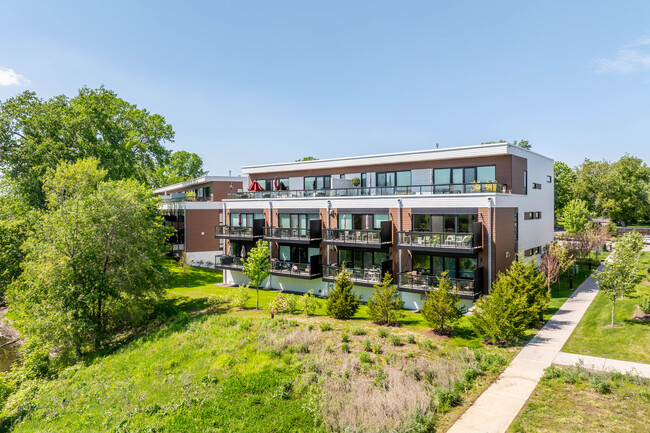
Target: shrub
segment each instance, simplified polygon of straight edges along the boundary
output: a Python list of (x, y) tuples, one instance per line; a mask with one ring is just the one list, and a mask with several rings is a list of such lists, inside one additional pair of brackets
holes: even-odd
[(343, 353), (349, 353), (350, 351), (349, 344), (347, 343), (343, 343), (341, 347), (342, 354)]
[(273, 301), (269, 304), (269, 308), (273, 308), (275, 312), (280, 314), (287, 313), (293, 313), (296, 311), (296, 307), (297, 301), (296, 297), (290, 295), (286, 295), (280, 292)]
[(402, 346), (403, 344), (399, 336), (395, 335), (391, 335), (390, 338), (390, 340), (393, 346)]
[(245, 286), (241, 285), (232, 289), (229, 294), (229, 300), (231, 305), (236, 308), (244, 309), (251, 296), (251, 293), (248, 285)]
[(410, 334), (409, 334), (406, 339), (409, 344), (416, 344), (417, 342), (414, 335)]
[(307, 329), (310, 331), (312, 331), (314, 327), (315, 326), (311, 323), (310, 322), (307, 326)]
[(372, 359), (369, 353), (367, 352), (362, 352), (359, 354), (359, 358), (362, 363), (372, 363)]
[(442, 275), (439, 279), (438, 287), (427, 291), (422, 307), (421, 311), (428, 324), (438, 333), (442, 333), (450, 329), (452, 325), (462, 317), (462, 311), (459, 307), (460, 299), (457, 293), (452, 287), (446, 271)]
[(650, 314), (650, 294), (645, 294), (640, 298), (639, 302), (639, 306), (642, 311), (647, 314)]
[(381, 354), (382, 352), (382, 348), (381, 344), (377, 343), (376, 343), (372, 345), (372, 352), (376, 354)]
[(437, 348), (436, 347), (434, 343), (427, 339), (424, 339), (419, 342), (420, 347), (426, 350), (433, 351)]
[(336, 278), (334, 289), (329, 294), (327, 301), (327, 314), (332, 317), (339, 319), (348, 319), (354, 316), (360, 305), (360, 297), (354, 294), (352, 290), (353, 286), (349, 273), (344, 267)]
[(299, 300), (298, 306), (303, 313), (311, 316), (315, 314), (316, 310), (320, 307), (320, 303), (313, 293), (313, 290), (311, 290), (301, 296)]
[(341, 335), (341, 341), (344, 343), (348, 343), (350, 341), (349, 337), (347, 333), (343, 332)]
[(372, 347), (370, 341), (367, 339), (366, 339), (362, 342), (362, 346), (365, 351), (371, 351), (372, 349)]
[(366, 335), (366, 331), (363, 327), (359, 326), (354, 326), (351, 330), (351, 334), (357, 336), (359, 336)]
[(319, 327), (322, 332), (326, 332), (332, 330), (332, 327), (330, 323), (326, 321), (321, 321), (323, 322), (319, 322)]
[(590, 379), (589, 384), (597, 393), (602, 394), (608, 394), (611, 392), (611, 388), (609, 382), (604, 378), (600, 375), (595, 375)]
[(396, 322), (399, 318), (403, 317), (402, 308), (404, 307), (404, 303), (398, 290), (396, 285), (392, 285), (392, 278), (391, 274), (387, 272), (384, 276), (381, 285), (374, 285), (374, 291), (368, 300), (367, 304), (372, 321), (383, 324), (388, 324)]
[(385, 338), (389, 336), (390, 333), (389, 330), (388, 330), (384, 328), (379, 328), (377, 332), (379, 337), (381, 338)]
[(437, 388), (435, 393), (436, 397), (436, 404), (440, 413), (444, 413), (449, 411), (453, 407), (458, 405), (461, 403), (461, 399), (458, 393), (454, 390), (449, 389), (445, 388)]

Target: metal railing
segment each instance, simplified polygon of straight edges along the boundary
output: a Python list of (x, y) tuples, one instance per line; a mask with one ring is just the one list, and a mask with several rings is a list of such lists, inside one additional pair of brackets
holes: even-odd
[(268, 191), (247, 191), (228, 193), (226, 198), (233, 199), (262, 199), (285, 198), (328, 197), (351, 196), (371, 196), (394, 195), (422, 195), (445, 194), (476, 193), (507, 193), (507, 188), (505, 184), (492, 182), (457, 184), (423, 185), (377, 187), (366, 187), (338, 188), (311, 190), (290, 190)]
[(428, 248), (442, 248), (473, 249), (473, 234), (469, 233), (440, 233), (432, 232), (410, 231), (399, 231), (398, 241), (399, 245), (408, 246)]
[(319, 275), (323, 272), (312, 272), (311, 264), (289, 262), (285, 261), (271, 260), (271, 272), (278, 274), (282, 274), (292, 276), (310, 276)]
[(228, 236), (237, 237), (248, 237), (253, 238), (253, 227), (244, 227), (223, 225), (215, 226), (215, 237), (230, 237)]
[(264, 237), (278, 239), (292, 239), (309, 240), (311, 237), (309, 228), (287, 228), (269, 227), (265, 227), (264, 232)]
[[(398, 273), (398, 287), (413, 290), (427, 290), (438, 286), (440, 280), (436, 276), (408, 273)], [(460, 296), (474, 296), (480, 289), (476, 280), (474, 279), (462, 279), (450, 278), (449, 280), (451, 285), (454, 290), (457, 290)]]
[(324, 240), (334, 242), (361, 244), (381, 244), (380, 229), (372, 230), (340, 229), (326, 229), (325, 231)]
[[(382, 278), (381, 273), (381, 269), (377, 268), (370, 269), (356, 268), (345, 268), (348, 273), (349, 271), (350, 279), (355, 282), (359, 282), (377, 284), (381, 283)], [(342, 268), (336, 265), (323, 266), (323, 278), (336, 279)]]

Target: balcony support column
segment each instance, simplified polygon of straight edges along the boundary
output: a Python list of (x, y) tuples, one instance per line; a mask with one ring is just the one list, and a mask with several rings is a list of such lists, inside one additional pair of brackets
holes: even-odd
[(492, 219), (493, 205), (493, 201), (492, 197), (488, 197), (488, 258), (488, 293), (491, 293), (492, 275)]

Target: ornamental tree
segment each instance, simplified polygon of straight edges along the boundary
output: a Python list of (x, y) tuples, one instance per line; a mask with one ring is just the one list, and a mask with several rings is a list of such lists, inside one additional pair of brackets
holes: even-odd
[(260, 239), (249, 253), (244, 263), (243, 272), (250, 279), (251, 283), (256, 289), (256, 309), (259, 309), (259, 287), (270, 274), (270, 269), (271, 267), (269, 259), (270, 255), (269, 244), (265, 240)]

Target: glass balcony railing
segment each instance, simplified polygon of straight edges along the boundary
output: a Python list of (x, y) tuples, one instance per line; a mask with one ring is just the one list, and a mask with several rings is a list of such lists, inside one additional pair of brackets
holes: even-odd
[[(379, 268), (366, 269), (360, 268), (346, 268), (346, 271), (350, 273), (350, 278), (353, 282), (357, 282), (373, 284), (380, 284), (382, 279), (381, 274), (381, 269)], [(323, 278), (333, 280), (338, 276), (342, 269), (340, 266), (334, 265), (330, 265), (326, 266), (323, 266)]]
[(474, 236), (470, 233), (440, 233), (432, 232), (410, 231), (400, 231), (398, 241), (400, 246), (430, 248), (474, 249)]
[(230, 255), (221, 255), (216, 257), (215, 266), (216, 268), (235, 269), (243, 269), (244, 263), (244, 258), (234, 256)]
[(255, 227), (243, 227), (237, 226), (219, 225), (215, 227), (215, 238), (248, 238), (252, 239), (256, 237), (262, 237), (262, 230), (260, 230)]
[[(439, 284), (439, 280), (437, 276), (409, 273), (398, 273), (398, 287), (405, 289), (425, 291), (437, 286)], [(478, 280), (474, 278), (468, 279), (450, 278), (449, 280), (453, 289), (458, 291), (459, 296), (463, 298), (469, 298), (473, 299), (482, 292)]]
[(380, 230), (365, 230), (343, 229), (326, 229), (325, 232), (324, 240), (333, 242), (357, 244), (374, 244), (378, 245), (381, 244)]
[(261, 199), (284, 198), (329, 197), (401, 195), (424, 195), (447, 194), (484, 193), (508, 193), (506, 184), (494, 182), (485, 182), (477, 183), (457, 184), (423, 185), (399, 186), (377, 187), (361, 187), (308, 190), (251, 191), (234, 192), (227, 195), (227, 199)]
[(312, 268), (311, 264), (272, 260), (271, 261), (271, 272), (275, 274), (290, 276), (313, 277), (322, 275), (322, 269), (316, 269), (316, 267)]

